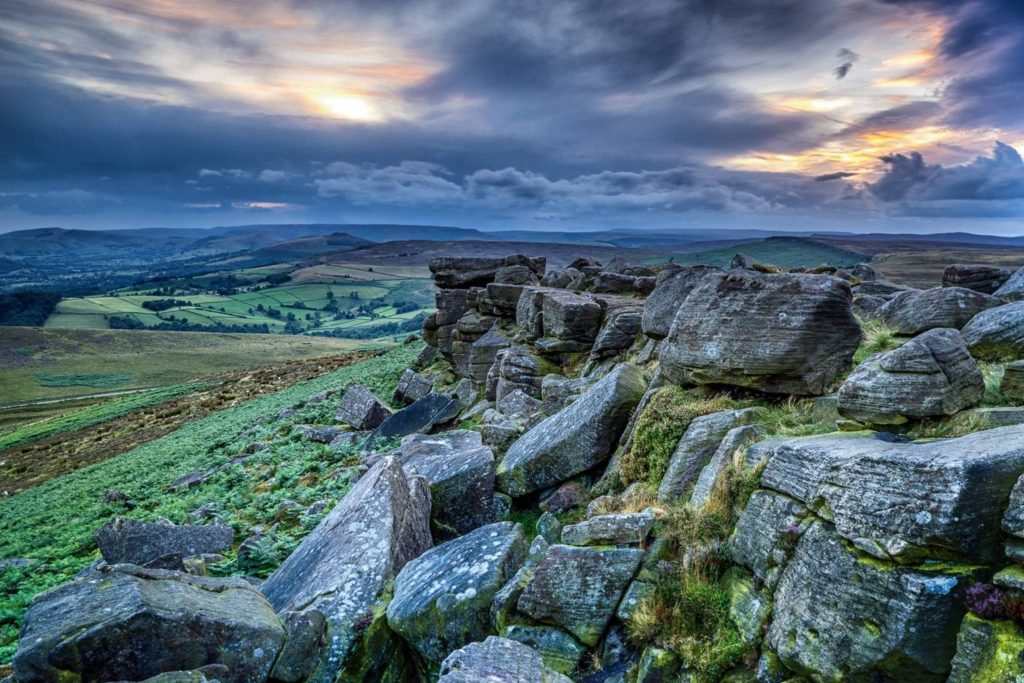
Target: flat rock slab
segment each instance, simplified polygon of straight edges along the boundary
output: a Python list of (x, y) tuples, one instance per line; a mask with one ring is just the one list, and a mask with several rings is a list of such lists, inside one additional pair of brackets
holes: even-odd
[(596, 646), (610, 621), (629, 583), (638, 569), (644, 554), (642, 550), (621, 548), (605, 549), (553, 545), (538, 565), (518, 601), (519, 611), (541, 622), (557, 625), (572, 633), (579, 641), (590, 647)]
[(433, 520), (443, 529), (450, 530), (449, 535), (461, 535), (494, 520), (494, 489), (496, 461), (492, 450), (482, 444), (480, 432), (467, 430), (457, 430), (435, 435), (412, 435), (404, 439), (398, 455), (407, 474), (423, 476), (430, 484)]
[(984, 379), (978, 366), (969, 352), (960, 333), (953, 329), (932, 329), (914, 338), (894, 350), (872, 356), (854, 370), (838, 390), (838, 411), (840, 415), (868, 424), (902, 424), (911, 419), (948, 416), (975, 405), (982, 399), (985, 389)]
[(491, 636), (484, 641), (472, 643), (452, 653), (443, 662), (438, 683), (572, 683), (571, 679), (547, 667), (544, 663), (540, 654), (526, 645), (506, 638)]
[(462, 407), (457, 398), (443, 394), (431, 393), (390, 416), (371, 433), (369, 439), (371, 443), (379, 439), (403, 437), (411, 434), (428, 432), (437, 426), (449, 423), (457, 417)]
[(526, 557), (527, 543), (521, 526), (511, 522), (500, 522), (479, 528), (463, 536), (433, 548), (406, 565), (396, 579), (394, 596), (387, 608), (388, 625), (416, 650), (431, 668), (440, 665), (448, 653), (486, 636), (491, 627), (490, 610), (494, 596), (522, 565)]
[(327, 645), (321, 653), (317, 670), (310, 681), (333, 682), (340, 671), (361, 658), (378, 654), (361, 652), (361, 631), (373, 617), (373, 612), (387, 584), (411, 560), (432, 546), (429, 523), (431, 502), (428, 486), (421, 477), (407, 478), (398, 460), (389, 456), (381, 460), (362, 476), (343, 499), (264, 583), (261, 589), (278, 612), (316, 609), (324, 615), (328, 624)]
[(561, 540), (563, 544), (579, 546), (598, 545), (614, 545), (643, 544), (654, 525), (655, 519), (653, 512), (641, 512), (639, 513), (627, 513), (599, 515), (578, 523), (565, 526), (562, 531)]
[(339, 421), (349, 425), (356, 430), (371, 430), (377, 427), (391, 415), (391, 410), (384, 405), (368, 388), (363, 385), (356, 384), (348, 387), (340, 402), (335, 417)]
[(543, 293), (542, 310), (544, 335), (563, 341), (574, 341), (589, 344), (593, 342), (599, 330), (604, 312), (603, 308), (593, 296), (561, 290), (548, 290)]
[(97, 531), (95, 538), (96, 542), (105, 561), (109, 564), (125, 563), (169, 569), (182, 569), (182, 558), (206, 554), (217, 554), (231, 547), (234, 537), (233, 529), (229, 526), (220, 524), (206, 525), (176, 525), (169, 523), (153, 523), (118, 517)]
[(83, 577), (39, 596), (27, 611), (18, 651), (12, 662), (16, 681), (65, 682), (71, 680), (94, 681), (139, 681), (165, 672), (190, 670), (216, 663), (228, 667), (222, 681), (244, 683), (266, 681), (286, 633), (273, 609), (255, 587), (242, 579), (194, 577), (180, 572), (142, 568), (132, 565), (120, 565), (86, 573)]
[(851, 311), (852, 294), (848, 283), (829, 276), (794, 274), (765, 275), (748, 271), (735, 270), (725, 273), (707, 275), (679, 307), (668, 336), (661, 345), (661, 370), (667, 380), (681, 384), (721, 384), (745, 387), (771, 393), (806, 395), (822, 395), (848, 369), (861, 339), (860, 327)]
[(628, 364), (622, 364), (590, 388), (576, 401), (531, 429), (510, 446), (497, 471), (498, 489), (515, 497), (555, 485), (587, 470), (607, 459), (615, 447), (635, 407), (644, 393), (645, 384), (640, 369)]
[(957, 595), (960, 579), (954, 575), (915, 572), (883, 563), (861, 562), (845, 548), (841, 538), (818, 522), (803, 535), (777, 586), (767, 642), (785, 663), (796, 670), (812, 672), (812, 679), (826, 681), (867, 680), (877, 672), (892, 681), (944, 682), (956, 644), (956, 633), (965, 611)]
[(991, 563), (1000, 551), (1000, 525), (1012, 487), (1024, 470), (1024, 425), (980, 431), (960, 438), (920, 443), (893, 443), (881, 438), (860, 435), (811, 437), (759, 443), (751, 449), (768, 451), (759, 455), (768, 461), (760, 484), (789, 496), (830, 517), (839, 534), (870, 555), (907, 562), (944, 557)]

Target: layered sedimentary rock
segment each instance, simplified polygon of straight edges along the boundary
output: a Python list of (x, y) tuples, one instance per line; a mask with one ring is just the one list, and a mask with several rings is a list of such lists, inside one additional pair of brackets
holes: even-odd
[(876, 315), (887, 325), (901, 335), (915, 335), (935, 328), (947, 328), (960, 329), (981, 311), (999, 305), (999, 300), (986, 294), (961, 287), (942, 287), (925, 290), (914, 290), (898, 294), (877, 310)]

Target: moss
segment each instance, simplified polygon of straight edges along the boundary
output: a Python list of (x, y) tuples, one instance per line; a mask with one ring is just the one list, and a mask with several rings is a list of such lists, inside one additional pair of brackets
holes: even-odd
[(984, 620), (972, 614), (968, 614), (963, 623), (958, 648), (964, 645), (962, 641), (964, 634), (972, 631), (984, 633), (988, 641), (981, 655), (980, 661), (976, 660), (970, 663), (970, 683), (1003, 683), (1021, 680), (1024, 676), (1024, 666), (1022, 666), (1022, 655), (1024, 655), (1024, 635), (1014, 623), (1007, 621), (992, 621)]

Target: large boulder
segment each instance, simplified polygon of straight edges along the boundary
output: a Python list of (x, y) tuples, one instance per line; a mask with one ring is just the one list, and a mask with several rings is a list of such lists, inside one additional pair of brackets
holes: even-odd
[(1024, 358), (1024, 300), (985, 310), (975, 316), (961, 331), (971, 353), (976, 357), (989, 360), (1014, 360)]
[(278, 612), (314, 609), (322, 613), (328, 624), (327, 645), (320, 654), (316, 672), (311, 681), (335, 681), (345, 670), (374, 681), (395, 664), (398, 643), (390, 643), (386, 633), (380, 635), (379, 614), (375, 614), (387, 585), (409, 561), (419, 556), (432, 545), (429, 522), (431, 505), (429, 488), (423, 478), (406, 476), (398, 460), (390, 457), (381, 460), (359, 479), (349, 492), (260, 588)]
[(680, 306), (660, 354), (662, 373), (667, 380), (681, 384), (725, 384), (751, 388), (770, 393), (822, 395), (849, 366), (861, 338), (860, 328), (851, 311), (851, 292), (847, 282), (828, 276), (792, 274), (766, 275), (748, 271), (731, 271), (706, 276)]
[(1024, 266), (1014, 272), (999, 288), (995, 290), (994, 295), (1000, 298), (1011, 301), (1016, 301), (1024, 298)]
[(643, 309), (638, 305), (622, 306), (608, 311), (591, 350), (591, 359), (598, 360), (615, 356), (621, 353), (632, 346), (640, 332)]
[(196, 577), (174, 571), (141, 568), (134, 565), (116, 565), (86, 573), (76, 580), (40, 595), (27, 611), (18, 650), (13, 661), (15, 680), (20, 682), (113, 681), (140, 681), (162, 673), (197, 669), (212, 664), (224, 664), (223, 682), (251, 683), (267, 680), (286, 633), (273, 609), (255, 587), (242, 579)]
[(438, 683), (571, 683), (571, 679), (547, 667), (544, 663), (540, 654), (526, 645), (510, 639), (490, 635), (485, 641), (472, 643), (450, 654), (443, 662)]
[(662, 339), (668, 336), (673, 321), (679, 307), (689, 294), (709, 274), (721, 271), (711, 266), (697, 265), (684, 268), (672, 268), (664, 270), (658, 274), (655, 288), (645, 301), (642, 322), (642, 330), (644, 334), (655, 339)]
[(873, 355), (854, 370), (840, 388), (838, 394), (838, 410), (841, 415), (869, 424), (901, 424), (912, 418), (948, 416), (977, 404), (984, 395), (985, 385), (980, 369), (968, 351), (961, 335), (956, 330), (939, 328), (923, 333), (894, 350)]
[(758, 581), (773, 589), (802, 531), (802, 525), (809, 515), (806, 507), (792, 498), (775, 492), (761, 489), (753, 493), (738, 520), (729, 542), (729, 550), (734, 562), (749, 569)]
[(394, 413), (378, 426), (369, 437), (371, 443), (379, 439), (402, 437), (416, 433), (428, 433), (436, 427), (453, 421), (462, 409), (462, 405), (456, 397), (445, 394), (431, 393), (405, 408)]
[[(391, 412), (366, 386), (359, 384), (355, 384), (348, 387), (340, 402), (334, 419), (349, 425), (354, 429), (358, 431), (376, 429), (387, 417), (391, 416)], [(407, 368), (406, 373), (418, 374)], [(406, 379), (404, 373), (402, 379)]]
[(457, 430), (434, 435), (411, 435), (403, 440), (398, 456), (407, 474), (423, 476), (429, 483), (431, 492), (432, 516), (435, 524), (450, 535), (464, 534), (480, 526), (494, 521), (494, 501), (495, 459), (492, 450), (482, 444), (480, 432), (467, 430)]
[(508, 268), (515, 266), (523, 266), (538, 278), (543, 276), (547, 260), (543, 257), (528, 257), (521, 254), (500, 258), (456, 257), (440, 257), (432, 259), (428, 265), (436, 287), (463, 289), (476, 286), (484, 286), (496, 280), (499, 272), (508, 273)]
[(989, 308), (999, 305), (999, 300), (987, 294), (960, 287), (938, 287), (925, 290), (912, 290), (898, 294), (881, 307), (876, 314), (884, 323), (901, 335), (915, 335), (935, 328), (947, 328), (960, 329), (978, 313)]
[(845, 548), (841, 538), (819, 522), (804, 533), (775, 591), (767, 642), (789, 668), (808, 673), (817, 681), (875, 680), (944, 682), (955, 649), (957, 629), (965, 612), (956, 591), (962, 582), (957, 576), (940, 572), (926, 573), (878, 563), (862, 562)]
[(580, 546), (597, 545), (643, 545), (655, 522), (654, 512), (648, 510), (643, 512), (597, 515), (581, 522), (565, 526), (562, 531), (561, 540), (563, 544)]
[(629, 419), (632, 411), (644, 393), (645, 385), (641, 370), (629, 364), (622, 364), (591, 387), (576, 401), (531, 429), (510, 446), (497, 471), (498, 488), (512, 496), (520, 496), (552, 486), (588, 470), (609, 457)]
[(535, 398), (542, 398), (542, 383), (545, 375), (555, 371), (558, 367), (530, 351), (526, 346), (516, 345), (510, 347), (501, 353), (496, 360), (494, 394), (492, 399), (498, 401), (517, 390), (521, 390)]
[(951, 558), (990, 563), (1001, 551), (1001, 524), (1004, 509), (1017, 478), (1024, 472), (1024, 425), (984, 430), (960, 438), (918, 443), (895, 442), (883, 436), (834, 435), (765, 441), (750, 447), (748, 459), (767, 462), (761, 478), (762, 486), (777, 491), (826, 514), (839, 534), (863, 551), (876, 557), (910, 563), (926, 558)]
[[(434, 380), (407, 367), (401, 375), (393, 395), (394, 400), (399, 404), (408, 405), (423, 398), (432, 392)], [(380, 424), (372, 426), (365, 429), (373, 429)], [(388, 412), (384, 417), (388, 417), (392, 413)]]
[(961, 264), (954, 264), (947, 267), (944, 271), (942, 281), (943, 287), (961, 287), (987, 294), (991, 294), (1000, 288), (1009, 279), (1011, 272), (1004, 268), (994, 266)]
[(594, 341), (599, 330), (604, 312), (603, 308), (597, 300), (589, 295), (560, 290), (548, 290), (543, 293), (542, 304), (543, 335), (563, 341), (576, 342), (589, 345)]
[(554, 544), (540, 562), (518, 601), (519, 611), (541, 622), (557, 625), (572, 633), (580, 642), (591, 647), (596, 646), (610, 621), (629, 583), (638, 569), (644, 553), (639, 549), (578, 547)]
[(677, 445), (669, 461), (668, 466), (658, 488), (658, 500), (667, 503), (673, 502), (682, 498), (691, 491), (728, 432), (736, 427), (752, 423), (761, 412), (755, 408), (724, 411), (698, 417), (692, 420)]
[(488, 372), (494, 363), (499, 352), (509, 347), (512, 342), (496, 328), (491, 329), (470, 345), (466, 366), (466, 376), (473, 381), (475, 386), (482, 387), (487, 382)]
[(498, 522), (475, 530), (463, 536), (433, 548), (406, 565), (396, 579), (394, 596), (386, 609), (389, 626), (415, 649), (431, 669), (438, 667), (448, 653), (486, 636), (490, 629), (490, 609), (494, 596), (522, 565), (527, 553), (527, 543), (521, 526), (511, 522)]
[(183, 559), (194, 556), (220, 553), (231, 547), (235, 534), (231, 527), (223, 524), (199, 525), (175, 525), (166, 521), (153, 523), (117, 517), (97, 531), (95, 537), (96, 543), (105, 561), (111, 565), (125, 563), (167, 569), (183, 569)]

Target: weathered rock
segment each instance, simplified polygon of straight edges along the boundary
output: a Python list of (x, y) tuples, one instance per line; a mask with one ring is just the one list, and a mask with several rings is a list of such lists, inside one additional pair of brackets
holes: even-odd
[(586, 501), (588, 494), (586, 487), (582, 481), (569, 481), (556, 488), (550, 495), (543, 495), (538, 506), (543, 512), (560, 513), (581, 505)]
[(602, 321), (603, 309), (596, 299), (589, 295), (560, 290), (545, 290), (542, 299), (542, 321), (544, 335), (563, 341), (572, 341), (590, 345), (596, 337)]
[[(525, 427), (513, 420), (505, 418), (495, 411), (491, 410), (485, 416), (485, 420), (480, 429), (483, 443), (498, 453), (505, 453), (510, 446), (524, 433)], [(499, 416), (491, 418), (491, 414)]]
[(470, 379), (464, 378), (458, 381), (452, 391), (453, 395), (458, 401), (463, 410), (470, 408), (476, 403), (478, 395), (473, 383)]
[(388, 625), (414, 648), (431, 668), (440, 665), (448, 653), (486, 636), (490, 628), (490, 606), (496, 593), (522, 564), (526, 556), (527, 544), (521, 527), (511, 522), (500, 522), (479, 528), (463, 536), (433, 548), (407, 564), (396, 579), (394, 596), (387, 608)]
[(539, 621), (563, 627), (587, 646), (595, 646), (612, 617), (625, 590), (640, 564), (644, 552), (634, 549), (601, 549), (554, 545), (537, 567), (531, 580), (517, 602), (519, 610)]
[(989, 360), (1015, 360), (1024, 357), (1024, 300), (1013, 303), (988, 309), (978, 314), (966, 325), (961, 329), (964, 339), (974, 357)]
[(994, 295), (1005, 300), (1012, 301), (1016, 301), (1024, 298), (1024, 266), (1014, 272), (994, 293)]
[(882, 297), (888, 299), (902, 292), (915, 289), (914, 288), (885, 281), (879, 280), (862, 282), (854, 287), (854, 293), (858, 295), (869, 295)]
[(286, 634), (275, 612), (255, 587), (242, 579), (194, 577), (180, 572), (142, 568), (132, 565), (119, 565), (85, 573), (83, 577), (40, 595), (26, 613), (19, 648), (12, 662), (16, 681), (139, 681), (166, 672), (193, 670), (213, 663), (227, 666), (223, 681), (243, 683), (266, 681)]
[(540, 279), (537, 269), (523, 264), (501, 266), (496, 272), (495, 279), (495, 283), (502, 284), (522, 285), (533, 284), (538, 284)]
[(526, 424), (542, 411), (542, 402), (520, 389), (514, 389), (496, 402), (496, 410), (508, 418)]
[(536, 536), (531, 544), (525, 561), (516, 572), (495, 595), (490, 607), (490, 618), (494, 630), (500, 633), (509, 625), (514, 614), (518, 600), (523, 590), (532, 578), (535, 569), (537, 565), (547, 552), (550, 545), (542, 536)]
[(315, 673), (309, 681), (333, 682), (342, 671), (356, 671), (377, 681), (395, 663), (397, 643), (389, 642), (388, 635), (374, 629), (374, 614), (386, 586), (406, 564), (430, 547), (430, 492), (425, 481), (420, 477), (407, 478), (397, 458), (384, 458), (359, 479), (342, 501), (330, 512), (262, 586), (262, 590), (278, 613), (315, 609), (323, 614), (328, 624), (327, 645), (320, 654)]
[(937, 573), (929, 574), (859, 560), (845, 549), (840, 537), (818, 522), (804, 534), (776, 589), (767, 642), (789, 667), (810, 673), (817, 681), (866, 680), (875, 671), (895, 681), (943, 681), (955, 648), (957, 630), (964, 611), (954, 592), (961, 581), (954, 575)]
[(316, 610), (308, 610), (301, 612), (285, 612), (281, 616), (287, 635), (284, 645), (274, 665), (271, 676), (273, 680), (283, 683), (300, 683), (312, 674), (317, 663), (327, 629), (327, 623), (323, 614)]
[(740, 458), (746, 448), (764, 438), (767, 430), (758, 425), (742, 425), (730, 429), (721, 440), (713, 454), (701, 471), (694, 485), (690, 498), (690, 505), (697, 507), (702, 507), (707, 503), (718, 480), (735, 461)]
[(524, 337), (529, 340), (534, 340), (543, 336), (544, 332), (543, 317), (543, 306), (544, 294), (549, 288), (528, 288), (523, 290), (517, 303), (516, 316), (516, 325), (521, 330)]
[(596, 360), (616, 356), (632, 346), (640, 331), (642, 314), (642, 308), (638, 305), (617, 308), (608, 312), (591, 349), (591, 358)]
[(874, 268), (869, 265), (864, 263), (861, 263), (854, 266), (851, 270), (851, 274), (862, 282), (875, 281), (877, 278), (877, 274)]
[(981, 431), (960, 438), (920, 443), (893, 443), (883, 438), (856, 435), (807, 437), (780, 441), (765, 441), (750, 448), (751, 455), (768, 459), (761, 480), (762, 485), (790, 496), (825, 514), (833, 521), (839, 534), (862, 550), (877, 557), (912, 562), (925, 558), (963, 558), (977, 562), (991, 562), (1000, 551), (1000, 525), (1004, 506), (1017, 479), (1024, 471), (1024, 425)]
[(637, 277), (621, 273), (602, 271), (594, 277), (592, 285), (592, 291), (599, 293), (609, 293), (630, 294), (638, 291), (637, 282)]
[(1007, 364), (1004, 369), (1004, 373), (1000, 385), (1000, 392), (1007, 398), (1016, 401), (1024, 401), (1024, 361), (1015, 361)]
[(616, 611), (616, 616), (618, 620), (624, 623), (629, 623), (638, 608), (644, 600), (656, 591), (656, 585), (653, 583), (637, 579), (630, 584), (619, 605)]
[(118, 517), (95, 532), (96, 543), (105, 561), (111, 565), (125, 563), (164, 569), (183, 569), (182, 560), (188, 557), (222, 552), (231, 547), (235, 534), (231, 527), (223, 524), (199, 525), (175, 525), (165, 521), (153, 523)]
[(552, 415), (563, 409), (579, 398), (587, 389), (595, 383), (594, 379), (585, 377), (577, 378), (567, 378), (558, 374), (548, 374), (543, 377), (541, 387), (542, 410), (547, 415)]
[(549, 487), (583, 472), (605, 460), (611, 454), (633, 410), (645, 391), (641, 370), (623, 363), (584, 393), (576, 402), (537, 425), (512, 444), (498, 468), (498, 489), (515, 497)]
[(1009, 426), (1024, 424), (1024, 407), (1001, 406), (1003, 407), (979, 407), (961, 412), (954, 419), (956, 424), (963, 420), (966, 427), (964, 431), (976, 431), (980, 429)]
[(522, 643), (530, 647), (539, 653), (545, 665), (551, 669), (563, 674), (573, 674), (578, 668), (587, 649), (570, 635), (561, 629), (549, 626), (534, 626), (518, 624), (511, 624), (504, 630), (503, 637)]
[(537, 532), (542, 537), (550, 544), (555, 544), (560, 542), (563, 525), (553, 513), (545, 512), (538, 518), (537, 525)]
[(724, 411), (695, 418), (689, 425), (671, 457), (665, 474), (658, 488), (658, 501), (670, 502), (680, 499), (691, 491), (704, 469), (710, 462), (720, 444), (730, 430), (738, 426), (749, 424), (758, 418), (760, 412), (752, 407), (744, 409)]
[[(335, 419), (349, 425), (356, 430), (370, 430), (379, 426), (385, 419), (391, 415), (391, 411), (365, 386), (360, 384), (353, 384), (347, 389), (338, 406)], [(406, 380), (406, 374), (418, 375), (413, 371), (407, 369), (400, 380), (399, 385)]]
[(563, 528), (561, 538), (562, 544), (579, 546), (598, 545), (620, 545), (635, 544), (640, 545), (644, 543), (653, 526), (655, 519), (653, 512), (646, 511), (638, 513), (626, 513), (599, 515), (578, 523), (568, 525)]
[(572, 683), (571, 679), (546, 667), (539, 653), (527, 646), (509, 639), (490, 636), (485, 641), (470, 644), (450, 654), (442, 664), (438, 683)]
[(1024, 634), (1018, 626), (1009, 621), (988, 621), (969, 613), (962, 622), (958, 636), (956, 654), (952, 661), (952, 669), (946, 683), (976, 683), (980, 681), (1013, 681), (1024, 680)]
[(420, 370), (424, 369), (436, 360), (438, 356), (437, 348), (431, 345), (426, 345), (419, 353), (413, 364), (413, 368)]
[(329, 444), (339, 436), (347, 431), (345, 428), (333, 425), (300, 424), (295, 427), (296, 431), (305, 439), (316, 443)]
[(682, 664), (678, 656), (670, 651), (653, 646), (649, 646), (643, 651), (638, 668), (636, 683), (667, 683), (678, 680)]
[(434, 323), (439, 327), (454, 325), (470, 309), (469, 294), (465, 289), (447, 289), (439, 288), (435, 295), (435, 305), (438, 312)]
[(466, 367), (466, 376), (472, 380), (474, 384), (483, 387), (486, 383), (488, 372), (493, 364), (498, 353), (511, 345), (511, 341), (496, 328), (492, 328), (470, 345)]
[(495, 379), (495, 390), (493, 400), (498, 400), (518, 389), (523, 391), (534, 398), (542, 398), (542, 383), (544, 376), (556, 370), (557, 368), (523, 346), (511, 346), (505, 350), (496, 358)]
[(840, 415), (868, 424), (901, 424), (912, 418), (948, 416), (977, 404), (983, 396), (985, 389), (982, 373), (968, 351), (960, 333), (953, 329), (939, 328), (923, 333), (894, 350), (872, 356), (853, 371), (838, 391), (838, 410)]
[(446, 424), (454, 420), (462, 409), (457, 398), (443, 394), (431, 393), (407, 407), (394, 413), (378, 426), (368, 438), (371, 443), (382, 438), (401, 437), (416, 433), (426, 433), (438, 426)]
[(1009, 270), (995, 266), (956, 264), (947, 267), (943, 274), (942, 283), (943, 287), (962, 287), (979, 292), (991, 294), (1000, 288), (1009, 278), (1011, 274)]
[(656, 286), (644, 303), (644, 310), (642, 320), (642, 331), (649, 337), (660, 339), (667, 337), (676, 313), (682, 303), (693, 289), (700, 284), (708, 274), (720, 272), (718, 268), (699, 265), (683, 268), (667, 269), (658, 274)]
[(446, 535), (460, 535), (494, 521), (494, 494), (495, 460), (492, 450), (483, 445), (478, 431), (458, 430), (431, 436), (417, 434), (404, 438), (399, 456), (406, 474), (423, 476), (429, 483), (431, 494), (431, 511), (434, 522), (443, 530), (451, 530)]
[(739, 630), (744, 642), (752, 644), (759, 642), (771, 611), (771, 596), (756, 587), (753, 578), (748, 572), (734, 567), (725, 575), (725, 583), (729, 592), (729, 613), (730, 617)]
[(474, 286), (483, 286), (495, 280), (499, 271), (515, 266), (524, 266), (536, 276), (543, 275), (547, 260), (543, 257), (532, 258), (521, 255), (516, 255), (501, 258), (451, 257), (440, 257), (432, 259), (428, 264), (435, 283), (440, 288), (466, 288)]
[(760, 582), (772, 587), (777, 583), (781, 571), (784, 567), (803, 530), (804, 522), (808, 515), (806, 508), (795, 500), (772, 491), (758, 490), (753, 493), (739, 519), (729, 543), (729, 549), (734, 562), (751, 570)]
[[(407, 367), (400, 377), (393, 396), (394, 400), (398, 403), (408, 405), (429, 395), (433, 389), (433, 380)], [(380, 425), (379, 421), (376, 425), (368, 426), (364, 429), (372, 429)], [(383, 417), (385, 418), (390, 415), (390, 411)]]
[(858, 315), (864, 318), (876, 318), (880, 310), (888, 301), (884, 298), (879, 296), (858, 294), (853, 297), (852, 310)]
[(821, 395), (848, 368), (861, 338), (860, 328), (850, 310), (852, 296), (847, 283), (828, 276), (784, 274), (769, 276), (747, 271), (732, 271), (707, 276), (694, 288), (678, 310), (670, 332), (661, 349), (661, 371), (668, 380), (676, 383), (723, 384), (753, 388), (770, 393)]
[(1012, 489), (1002, 522), (1002, 528), (1009, 534), (1020, 538), (1024, 538), (1024, 475), (1017, 481)]
[(987, 294), (960, 287), (938, 287), (925, 290), (915, 290), (899, 293), (877, 310), (876, 315), (887, 325), (901, 335), (915, 335), (932, 329), (943, 328), (960, 329), (978, 313), (982, 311), (1000, 304), (999, 300)]

